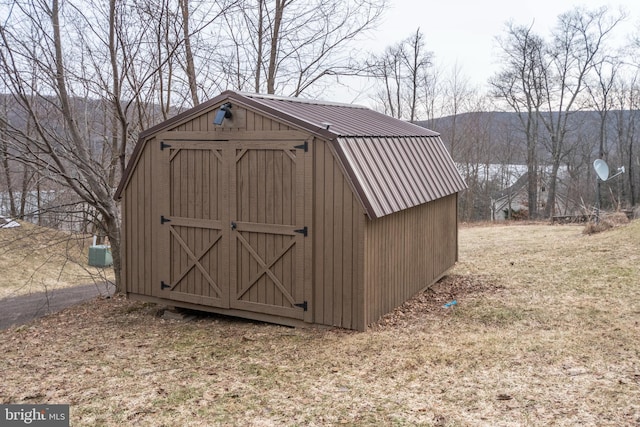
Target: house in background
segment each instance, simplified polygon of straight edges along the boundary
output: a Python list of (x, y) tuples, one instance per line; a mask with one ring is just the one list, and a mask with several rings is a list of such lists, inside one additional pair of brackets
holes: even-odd
[[(514, 184), (501, 191), (491, 194), (491, 221), (518, 220), (529, 219), (528, 180), (528, 173), (522, 174)], [(581, 212), (577, 212), (569, 211), (569, 206), (568, 199), (562, 194), (558, 192), (555, 199), (556, 204), (555, 209), (556, 215), (569, 216), (581, 215)], [(548, 197), (546, 182), (544, 178), (539, 178), (537, 188), (538, 200), (538, 204), (537, 208), (538, 212), (544, 212)], [(563, 183), (560, 179), (559, 183)]]
[[(516, 182), (502, 191), (496, 192), (491, 195), (491, 221), (501, 221), (509, 219), (527, 219), (529, 209), (527, 185), (528, 187), (528, 175), (526, 172), (518, 178)], [(538, 208), (544, 208), (542, 202)], [(542, 194), (539, 192), (539, 200)]]
[(437, 133), (358, 106), (226, 91), (215, 98), (142, 133), (115, 196), (122, 202), (123, 274), (124, 289), (129, 298), (290, 325), (320, 324), (361, 330), (443, 276), (458, 259), (457, 194), (466, 186)]

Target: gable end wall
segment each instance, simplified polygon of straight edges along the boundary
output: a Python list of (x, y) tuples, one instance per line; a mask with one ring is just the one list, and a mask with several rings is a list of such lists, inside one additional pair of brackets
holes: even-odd
[[(165, 194), (167, 190), (160, 187), (161, 183), (157, 178), (161, 175), (160, 152), (159, 147), (160, 141), (156, 138), (157, 134), (149, 134), (133, 162), (132, 169), (122, 193), (122, 207), (123, 273), (124, 289), (129, 293), (150, 296), (155, 296), (157, 287), (159, 286), (158, 263), (165, 262), (166, 254), (157, 254), (158, 245), (155, 240), (160, 234), (160, 198), (169, 196)], [(226, 120), (222, 127), (213, 126), (213, 120), (218, 108), (212, 108), (193, 118), (172, 128), (162, 130), (162, 132), (174, 131), (181, 132), (210, 132), (213, 140), (217, 131), (223, 131), (228, 138), (235, 131), (247, 132), (276, 131), (290, 130), (290, 128), (273, 120), (263, 117), (259, 113), (236, 107), (233, 120)]]
[(158, 157), (157, 139), (151, 138), (139, 155), (135, 168), (132, 172), (127, 186), (122, 194), (122, 238), (123, 256), (122, 260), (124, 288), (127, 293), (137, 293), (147, 295), (153, 295), (153, 285), (157, 281), (155, 263), (156, 254), (154, 249), (158, 243), (154, 239), (159, 235), (160, 215), (157, 207), (158, 181)]

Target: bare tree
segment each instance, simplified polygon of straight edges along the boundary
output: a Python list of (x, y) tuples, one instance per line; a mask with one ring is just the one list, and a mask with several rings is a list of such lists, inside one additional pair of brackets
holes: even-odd
[(568, 119), (577, 108), (581, 100), (580, 96), (585, 87), (585, 79), (598, 63), (598, 56), (607, 38), (623, 17), (610, 18), (605, 7), (594, 11), (587, 11), (577, 8), (569, 12), (560, 15), (550, 48), (549, 72), (545, 76), (544, 84), (545, 98), (545, 114), (539, 115), (550, 137), (547, 147), (551, 157), (551, 169), (548, 185), (548, 196), (545, 211), (545, 217), (551, 217), (555, 214), (558, 174), (563, 158), (568, 152), (565, 142), (568, 129)]
[[(244, 90), (249, 87), (257, 92), (278, 93), (295, 96), (311, 90), (321, 91), (326, 77), (352, 73), (349, 43), (373, 28), (380, 18), (385, 5), (385, 0), (315, 0), (304, 2), (289, 0), (242, 0), (238, 6), (239, 13), (226, 16), (227, 46), (221, 46), (220, 54), (221, 58), (220, 64), (226, 68), (220, 74), (238, 85), (235, 89)], [(232, 69), (235, 76), (229, 75)]]
[(490, 80), (493, 96), (505, 102), (508, 107), (518, 115), (526, 141), (527, 152), (526, 156), (528, 179), (528, 206), (530, 218), (537, 218), (538, 196), (538, 173), (539, 121), (540, 109), (546, 98), (543, 82), (547, 79), (547, 64), (544, 56), (545, 48), (544, 40), (533, 32), (531, 27), (519, 26), (509, 22), (505, 37), (499, 40), (504, 56), (504, 65), (502, 70)]
[(447, 116), (450, 127), (436, 128), (444, 134), (455, 134), (459, 141), (455, 151), (454, 159), (468, 186), (468, 190), (461, 195), (459, 202), (460, 219), (466, 221), (482, 219), (489, 219), (491, 194), (495, 189), (492, 184), (492, 160), (495, 154), (492, 149), (491, 129), (493, 116), (482, 111), (487, 109), (483, 99), (478, 99), (477, 111), (458, 116)]
[(431, 69), (433, 68), (432, 53), (426, 50), (423, 33), (418, 28), (415, 33), (406, 39), (394, 45), (388, 46), (381, 55), (373, 55), (366, 62), (365, 67), (369, 76), (383, 83), (376, 93), (377, 100), (384, 112), (397, 118), (406, 119), (413, 122), (426, 115), (419, 108), (434, 101), (425, 99), (427, 94), (435, 93), (435, 89), (426, 87), (435, 83)]
[(190, 21), (189, 0), (181, 0), (179, 1), (182, 14), (182, 26), (184, 39), (185, 65), (192, 101), (194, 106), (200, 104), (197, 89), (197, 82), (193, 54), (191, 44), (191, 36), (189, 28)]
[[(108, 162), (102, 163), (103, 150), (94, 144), (94, 120), (97, 110), (92, 106), (99, 105), (89, 97), (97, 92), (111, 94), (112, 106), (116, 106), (120, 89), (118, 73), (113, 73), (113, 86), (107, 86), (108, 76), (103, 73), (106, 50), (96, 51), (85, 36), (92, 33), (98, 46), (104, 42), (103, 33), (98, 31), (76, 5), (53, 0), (50, 2), (16, 2), (7, 26), (0, 27), (2, 46), (0, 53), (0, 67), (9, 78), (7, 82), (16, 109), (31, 125), (8, 120), (6, 126), (14, 159), (39, 170), (45, 171), (54, 182), (73, 191), (78, 201), (92, 207), (93, 221), (101, 233), (109, 238), (114, 260), (114, 268), (117, 282), (120, 274), (120, 232), (119, 209), (112, 197), (121, 162), (117, 161), (122, 149), (114, 149)], [(114, 26), (109, 26), (110, 40), (115, 40)], [(109, 9), (112, 19), (115, 2), (110, 2)], [(126, 132), (122, 136), (126, 142), (132, 137)]]
[(533, 34), (530, 27), (508, 25), (507, 36), (500, 44), (505, 55), (505, 65), (502, 71), (491, 80), (494, 95), (506, 102), (509, 107), (519, 115), (527, 141), (527, 160), (529, 176), (529, 208), (531, 217), (537, 217), (538, 146), (544, 146), (549, 155), (549, 170), (546, 184), (547, 196), (544, 213), (547, 218), (555, 214), (559, 170), (562, 162), (567, 160), (578, 142), (574, 137), (569, 145), (567, 135), (571, 131), (569, 119), (575, 111), (585, 107), (584, 89), (587, 77), (602, 60), (601, 52), (609, 35), (624, 16), (610, 17), (605, 7), (591, 12), (578, 8), (558, 16), (558, 25), (552, 34), (551, 41), (547, 43), (540, 37)]
[[(421, 92), (419, 99), (422, 104), (422, 112), (428, 128), (433, 128), (433, 123), (435, 118), (448, 114), (445, 107), (450, 103), (446, 100), (448, 95), (444, 86), (446, 83), (442, 83), (445, 73), (436, 65), (434, 59), (434, 64), (426, 69), (422, 76), (423, 80), (420, 88)], [(455, 66), (452, 72), (455, 80), (463, 79), (460, 69)]]
[(412, 36), (405, 40), (403, 48), (401, 52), (408, 75), (408, 87), (409, 121), (414, 122), (417, 118), (418, 93), (421, 85), (426, 81), (425, 76), (427, 68), (432, 64), (431, 58), (432, 54), (425, 51), (425, 47), (424, 36), (419, 27)]
[[(606, 160), (608, 153), (607, 145), (608, 139), (607, 131), (609, 114), (613, 106), (614, 86), (617, 79), (617, 74), (622, 64), (617, 57), (607, 56), (594, 64), (593, 71), (594, 78), (586, 81), (586, 90), (590, 99), (590, 107), (596, 110), (599, 117), (598, 147), (598, 158)], [(596, 186), (596, 202), (597, 206), (601, 206), (601, 181), (597, 179)]]
[(2, 96), (1, 100), (2, 104), (2, 112), (0, 115), (0, 166), (2, 167), (5, 183), (7, 199), (9, 203), (9, 214), (12, 218), (17, 216), (17, 211), (14, 192), (14, 185), (12, 175), (12, 166), (10, 158), (8, 140), (9, 136), (7, 127), (8, 121), (8, 97)]
[(367, 63), (366, 67), (371, 76), (382, 82), (382, 86), (376, 92), (377, 100), (382, 106), (382, 112), (396, 118), (402, 118), (404, 107), (402, 100), (403, 81), (404, 75), (402, 68), (402, 54), (400, 45), (394, 45), (386, 48), (383, 54), (379, 56), (374, 55)]
[(640, 199), (640, 174), (637, 169), (637, 153), (636, 140), (640, 130), (640, 83), (638, 79), (638, 69), (631, 75), (627, 79), (619, 77), (615, 86), (615, 92), (613, 101), (615, 105), (613, 116), (616, 145), (622, 161), (626, 169), (624, 178), (628, 189), (629, 205), (634, 207)]
[[(450, 150), (454, 159), (458, 157), (459, 150), (459, 146), (464, 144), (464, 140), (458, 133), (457, 121), (459, 115), (469, 112), (481, 112), (489, 108), (482, 101), (476, 89), (472, 88), (469, 83), (469, 79), (462, 74), (462, 70), (456, 64), (444, 82), (442, 90), (443, 92), (443, 105), (439, 110), (443, 115), (451, 117), (452, 124), (448, 134), (446, 136), (446, 140), (450, 147)], [(425, 84), (426, 87), (430, 86)]]

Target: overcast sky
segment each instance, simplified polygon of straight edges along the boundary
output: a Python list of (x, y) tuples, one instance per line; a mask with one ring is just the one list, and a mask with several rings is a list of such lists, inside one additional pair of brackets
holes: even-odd
[[(595, 0), (465, 0), (426, 1), (422, 0), (388, 0), (390, 5), (378, 30), (372, 34), (366, 44), (368, 50), (379, 51), (410, 36), (419, 26), (425, 37), (427, 50), (434, 52), (436, 65), (447, 73), (457, 63), (463, 74), (469, 78), (472, 83), (485, 87), (487, 79), (498, 70), (496, 43), (495, 38), (504, 32), (505, 23), (512, 19), (516, 24), (533, 24), (534, 32), (546, 37), (556, 22), (558, 15), (580, 5), (590, 9), (596, 9), (605, 5), (611, 12), (617, 12), (621, 7), (628, 13), (628, 17), (620, 29), (620, 33), (629, 34), (637, 30), (640, 23), (640, 0), (617, 1)], [(362, 103), (365, 99), (356, 96), (357, 99), (347, 100)]]

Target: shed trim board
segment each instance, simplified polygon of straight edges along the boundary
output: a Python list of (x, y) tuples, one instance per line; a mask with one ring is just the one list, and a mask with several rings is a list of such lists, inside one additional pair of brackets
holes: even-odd
[[(458, 258), (457, 193), (466, 187), (437, 133), (357, 106), (269, 96), (228, 92), (141, 133), (115, 197), (122, 201), (123, 271), (124, 288), (128, 297), (285, 324), (311, 323), (365, 330), (369, 324), (445, 274)], [(233, 116), (218, 127), (211, 122), (216, 110), (231, 101)], [(333, 123), (324, 125), (327, 116)]]
[(309, 322), (287, 317), (282, 317), (244, 310), (228, 309), (223, 309), (186, 302), (176, 302), (174, 303), (163, 298), (155, 297), (143, 294), (128, 293), (127, 298), (133, 301), (149, 302), (161, 305), (178, 307), (192, 310), (201, 311), (257, 321), (269, 323), (274, 323), (286, 326), (297, 327), (308, 327), (313, 322)]

